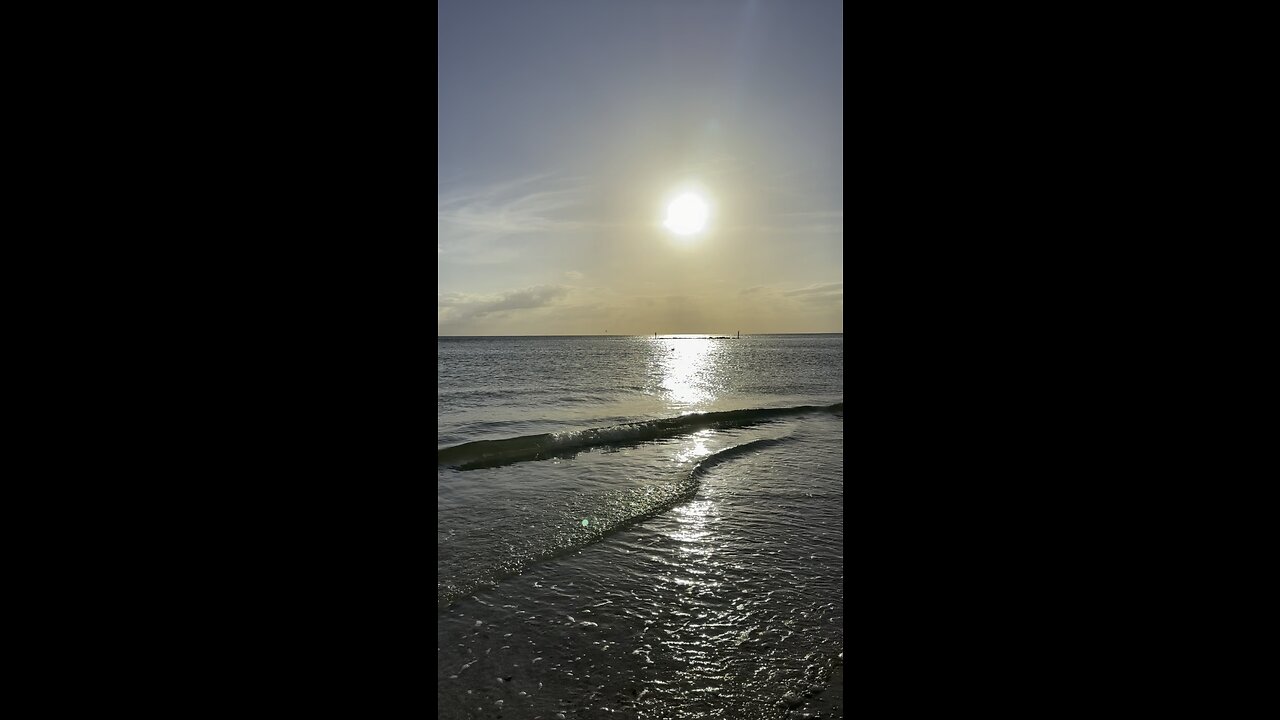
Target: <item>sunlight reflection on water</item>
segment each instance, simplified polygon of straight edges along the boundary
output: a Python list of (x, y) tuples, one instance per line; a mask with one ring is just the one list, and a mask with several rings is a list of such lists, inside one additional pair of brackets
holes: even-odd
[(689, 443), (680, 449), (675, 456), (676, 461), (682, 463), (693, 463), (713, 453), (707, 443), (711, 438), (714, 431), (710, 429), (705, 429), (697, 432), (689, 437)]
[(659, 351), (659, 363), (662, 374), (661, 387), (669, 402), (677, 406), (688, 406), (713, 402), (723, 390), (720, 363), (725, 351), (720, 344), (729, 341), (679, 336), (673, 338), (657, 338), (653, 340)]

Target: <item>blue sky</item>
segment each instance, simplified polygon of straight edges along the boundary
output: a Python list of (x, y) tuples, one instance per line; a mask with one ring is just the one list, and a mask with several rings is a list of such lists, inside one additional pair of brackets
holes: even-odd
[[(843, 10), (835, 0), (748, 2), (621, 0), (443, 0), (438, 10), (438, 334), (447, 335), (512, 334), (843, 332)], [(662, 225), (669, 201), (685, 191), (695, 194), (710, 211), (704, 227), (694, 235), (677, 235)]]

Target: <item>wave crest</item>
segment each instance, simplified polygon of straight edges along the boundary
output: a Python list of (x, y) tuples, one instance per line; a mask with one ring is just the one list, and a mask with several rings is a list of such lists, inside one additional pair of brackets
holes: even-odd
[(522, 461), (545, 459), (564, 453), (592, 447), (613, 446), (658, 439), (709, 428), (741, 427), (784, 416), (820, 412), (843, 413), (843, 402), (825, 406), (798, 406), (783, 408), (761, 408), (692, 414), (613, 426), (561, 433), (546, 433), (499, 440), (474, 441), (438, 450), (438, 466), (455, 467), (463, 470), (498, 466)]

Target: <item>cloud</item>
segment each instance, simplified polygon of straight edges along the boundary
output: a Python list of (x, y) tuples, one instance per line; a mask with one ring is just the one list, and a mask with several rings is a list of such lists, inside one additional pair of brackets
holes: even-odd
[(563, 212), (583, 204), (588, 186), (583, 182), (541, 174), (518, 179), (493, 183), (483, 186), (438, 193), (438, 230), (442, 236), (482, 235), (491, 237), (536, 232), (572, 230), (581, 227), (582, 223), (563, 217)]
[(813, 301), (843, 299), (843, 282), (833, 282), (812, 285), (804, 288), (782, 292), (784, 296), (797, 298), (806, 301)]
[(572, 270), (564, 272), (565, 277), (574, 280), (580, 280), (584, 279), (585, 275), (580, 272)]
[(843, 323), (843, 282), (829, 282), (794, 288), (760, 285), (737, 291), (702, 288), (684, 293), (625, 293), (614, 287), (575, 285), (538, 285), (487, 295), (452, 292), (438, 294), (439, 334), (511, 334), (601, 334), (607, 329), (611, 334), (697, 333), (828, 332), (841, 330)]
[(771, 299), (773, 303), (799, 301), (806, 302), (829, 301), (843, 301), (843, 282), (834, 282), (814, 284), (801, 288), (786, 290), (777, 287), (760, 285), (748, 287), (739, 291), (739, 295), (751, 298)]
[(475, 295), (456, 292), (438, 294), (438, 322), (442, 324), (447, 323), (455, 323), (518, 311), (531, 310), (551, 306), (568, 293), (568, 288), (556, 285), (542, 285), (510, 291), (496, 295)]

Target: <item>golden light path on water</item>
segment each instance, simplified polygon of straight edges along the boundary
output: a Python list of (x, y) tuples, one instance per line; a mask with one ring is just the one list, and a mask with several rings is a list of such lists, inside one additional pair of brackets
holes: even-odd
[[(729, 341), (698, 336), (675, 336), (654, 339), (659, 346), (662, 389), (670, 404), (687, 412), (700, 410), (714, 403), (722, 389), (719, 382), (720, 368), (724, 350), (721, 344)], [(686, 503), (672, 510), (678, 529), (667, 536), (677, 542), (681, 554), (706, 563), (711, 553), (710, 543), (713, 533), (710, 521), (719, 513), (715, 502), (703, 499)], [(707, 445), (713, 436), (713, 430), (705, 429), (692, 434), (688, 443), (677, 455), (678, 461), (695, 463), (712, 454), (713, 450)], [(719, 583), (698, 587), (706, 569), (695, 565), (687, 568), (692, 577), (683, 577), (673, 581), (690, 589), (708, 590)]]
[[(659, 561), (670, 570), (658, 579), (670, 588), (677, 604), (670, 612), (684, 621), (682, 627), (707, 623), (718, 625), (717, 619), (709, 618), (703, 604), (720, 593), (724, 570), (716, 563), (714, 547), (724, 539), (717, 537), (715, 526), (721, 511), (719, 502), (703, 497), (682, 504), (672, 509), (670, 517), (675, 522), (663, 533), (672, 544), (672, 549), (686, 560), (677, 566), (669, 566), (669, 559)], [(657, 369), (660, 373), (660, 391), (671, 408), (683, 413), (706, 411), (713, 408), (724, 391), (721, 364), (726, 357), (728, 340), (676, 335), (653, 339), (658, 358)], [(692, 434), (675, 457), (680, 463), (696, 464), (718, 450), (713, 429), (704, 429)], [(710, 664), (704, 637), (697, 635), (682, 640), (670, 639), (667, 646), (673, 651), (673, 658), (691, 668)]]
[(661, 386), (663, 393), (674, 407), (692, 409), (692, 406), (705, 405), (715, 400), (720, 389), (718, 381), (718, 366), (722, 353), (719, 344), (727, 341), (693, 336), (656, 337), (653, 341), (658, 346), (659, 366), (662, 375)]
[(711, 454), (713, 450), (706, 444), (711, 438), (713, 430), (705, 429), (697, 432), (689, 437), (689, 443), (678, 451), (675, 456), (676, 460), (682, 463), (690, 463), (695, 462)]

